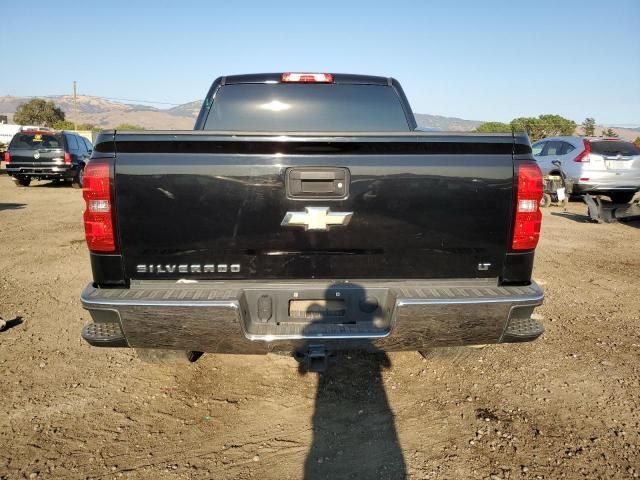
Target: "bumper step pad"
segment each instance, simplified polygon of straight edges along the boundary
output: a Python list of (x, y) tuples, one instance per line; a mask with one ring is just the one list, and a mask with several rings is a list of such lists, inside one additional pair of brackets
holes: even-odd
[(122, 331), (118, 323), (93, 323), (85, 325), (81, 331), (81, 335), (83, 339), (93, 346), (102, 347), (128, 347), (128, 344)]
[(503, 336), (502, 341), (510, 343), (519, 342), (526, 342), (531, 341), (538, 337), (544, 333), (544, 328), (542, 324), (533, 318), (512, 318)]

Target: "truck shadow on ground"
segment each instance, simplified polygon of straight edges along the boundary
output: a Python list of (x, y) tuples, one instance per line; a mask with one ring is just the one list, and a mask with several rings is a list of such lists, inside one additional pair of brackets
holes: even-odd
[[(567, 212), (561, 213), (552, 212), (551, 215), (554, 216), (563, 217), (578, 223), (592, 223), (597, 226), (597, 222), (591, 220), (588, 215), (581, 215)], [(628, 219), (619, 219), (613, 223), (617, 223), (635, 228), (640, 228), (640, 219), (635, 217)]]
[(37, 184), (33, 184), (28, 188), (67, 188), (71, 190), (72, 188), (70, 183), (63, 181), (42, 181)]
[(578, 223), (594, 223), (590, 219), (588, 215), (582, 215), (574, 213), (568, 212), (551, 212), (551, 215), (568, 219)]
[[(318, 383), (312, 420), (313, 438), (304, 466), (304, 480), (347, 478), (405, 479), (407, 475), (405, 462), (397, 434), (394, 415), (390, 407), (383, 383), (382, 371), (392, 366), (386, 353), (378, 350), (368, 341), (362, 341), (357, 351), (336, 353), (331, 359), (326, 370), (318, 375)], [(300, 362), (299, 374), (307, 374), (307, 364)]]
[(634, 219), (632, 220), (620, 220), (619, 223), (621, 223), (621, 224), (640, 229), (640, 219)]
[(0, 211), (7, 210), (15, 210), (24, 208), (27, 204), (17, 203), (0, 203)]
[(617, 223), (627, 226), (635, 228), (640, 228), (640, 219), (638, 216), (628, 219), (619, 219)]

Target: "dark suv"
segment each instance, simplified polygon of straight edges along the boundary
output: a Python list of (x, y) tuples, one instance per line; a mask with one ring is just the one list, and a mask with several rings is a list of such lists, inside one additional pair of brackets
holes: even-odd
[(75, 133), (37, 130), (18, 132), (13, 138), (5, 155), (6, 172), (13, 177), (18, 186), (28, 186), (33, 179), (48, 180), (46, 179), (71, 181), (74, 187), (81, 188), (83, 184), (83, 175), (84, 167), (92, 152), (93, 146), (87, 139)]

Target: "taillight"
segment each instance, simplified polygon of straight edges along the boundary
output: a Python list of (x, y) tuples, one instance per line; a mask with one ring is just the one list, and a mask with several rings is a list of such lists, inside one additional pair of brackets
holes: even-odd
[(518, 165), (517, 175), (518, 175), (514, 228), (512, 242), (512, 250), (525, 250), (534, 249), (537, 245), (539, 239), (542, 216), (539, 206), (543, 193), (542, 172), (536, 163), (523, 163)]
[(4, 160), (6, 164), (11, 163), (11, 157), (9, 152), (7, 151), (5, 151), (4, 154)]
[(591, 161), (589, 155), (591, 151), (591, 145), (589, 140), (585, 139), (583, 139), (584, 146), (584, 150), (577, 156), (574, 159), (575, 162), (579, 162), (584, 163)]
[(283, 73), (281, 79), (282, 82), (289, 83), (333, 83), (333, 75), (325, 73)]
[(64, 163), (67, 164), (71, 164), (71, 157), (69, 152), (65, 152), (64, 157)]
[(83, 194), (86, 204), (84, 215), (84, 220), (86, 239), (89, 250), (99, 252), (115, 252), (114, 227), (113, 229), (110, 175), (110, 163), (95, 160), (88, 163), (84, 169), (84, 179)]

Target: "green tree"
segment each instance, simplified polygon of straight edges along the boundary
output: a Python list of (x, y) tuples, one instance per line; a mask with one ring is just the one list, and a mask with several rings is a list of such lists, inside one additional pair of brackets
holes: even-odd
[(513, 130), (510, 124), (499, 122), (487, 122), (478, 126), (475, 131), (481, 133), (503, 133), (507, 132), (509, 133)]
[(633, 143), (639, 148), (640, 148), (640, 136), (636, 137), (636, 138)]
[(65, 120), (65, 113), (52, 101), (47, 101), (43, 99), (33, 99), (18, 106), (13, 116), (13, 120), (16, 124), (27, 125), (33, 125), (49, 127), (53, 127), (57, 122)]
[(603, 130), (602, 135), (603, 137), (618, 138), (619, 136), (613, 129), (609, 127), (607, 130)]
[(596, 127), (595, 119), (587, 116), (581, 125), (585, 136), (594, 136), (595, 132), (595, 125)]
[(102, 130), (102, 127), (94, 125), (94, 124), (87, 123), (77, 124), (77, 129), (79, 130), (98, 131)]
[(144, 127), (138, 125), (132, 124), (124, 123), (119, 125), (114, 128), (116, 130), (145, 130)]
[(544, 130), (541, 123), (539, 119), (534, 117), (519, 117), (511, 121), (511, 126), (513, 131), (520, 133), (524, 132), (528, 134), (532, 143), (544, 137)]
[(575, 122), (558, 115), (545, 114), (538, 117), (522, 117), (512, 120), (511, 125), (515, 132), (527, 132), (532, 142), (551, 136), (569, 135), (573, 135), (577, 126)]
[(98, 131), (102, 130), (102, 128), (89, 123), (73, 124), (75, 123), (67, 120), (63, 120), (55, 123), (52, 127), (58, 130), (67, 130), (90, 131)]
[(57, 129), (58, 130), (73, 130), (74, 128), (74, 123), (70, 121), (66, 120), (61, 120), (59, 121), (58, 121), (53, 124), (53, 128)]

